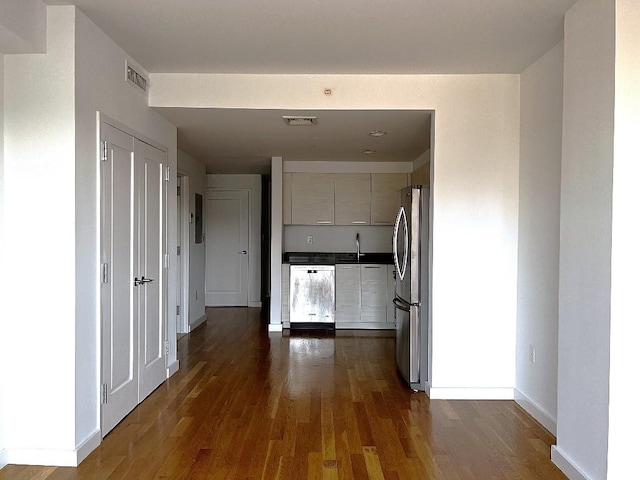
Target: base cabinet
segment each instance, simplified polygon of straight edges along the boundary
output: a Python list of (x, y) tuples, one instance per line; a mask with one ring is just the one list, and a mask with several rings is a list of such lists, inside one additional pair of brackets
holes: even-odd
[(352, 328), (389, 329), (395, 326), (395, 313), (392, 302), (395, 283), (391, 290), (391, 298), (389, 287), (389, 268), (393, 272), (393, 266), (370, 264), (348, 264), (336, 266), (336, 328)]

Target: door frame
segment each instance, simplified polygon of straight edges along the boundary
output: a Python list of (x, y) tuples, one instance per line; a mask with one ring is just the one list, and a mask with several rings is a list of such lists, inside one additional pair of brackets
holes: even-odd
[[(103, 438), (105, 434), (102, 421), (104, 404), (103, 400), (104, 370), (104, 354), (103, 323), (104, 301), (102, 293), (102, 255), (105, 240), (102, 226), (103, 220), (103, 200), (102, 147), (101, 137), (102, 131), (102, 124), (104, 123), (122, 132), (163, 152), (166, 157), (166, 165), (168, 169), (169, 150), (166, 146), (156, 141), (99, 111), (96, 111), (96, 130), (97, 196), (97, 236), (98, 240), (97, 253), (98, 266), (97, 270), (98, 278), (97, 282), (99, 303), (98, 308), (98, 317), (97, 339), (99, 351), (99, 382), (97, 394), (97, 398), (99, 405), (99, 428)], [(169, 300), (168, 290), (169, 286), (169, 280), (171, 273), (169, 268), (164, 268), (168, 271), (164, 276), (164, 283), (162, 287), (163, 307), (163, 325), (165, 345), (169, 344), (168, 312)], [(169, 262), (171, 256), (168, 250), (170, 244), (169, 239), (169, 204), (168, 199), (169, 193), (168, 190), (164, 208), (164, 221), (165, 229), (163, 241), (167, 247), (165, 262), (166, 267), (170, 266)], [(169, 378), (169, 356), (165, 349), (165, 369)]]
[(192, 221), (190, 205), (191, 198), (190, 187), (190, 177), (184, 170), (178, 169), (177, 174), (180, 179), (181, 201), (179, 206), (181, 215), (178, 217), (181, 219), (180, 232), (181, 255), (178, 259), (181, 265), (182, 287), (179, 293), (181, 309), (181, 320), (180, 325), (177, 325), (177, 333), (190, 333), (190, 255), (191, 229)]

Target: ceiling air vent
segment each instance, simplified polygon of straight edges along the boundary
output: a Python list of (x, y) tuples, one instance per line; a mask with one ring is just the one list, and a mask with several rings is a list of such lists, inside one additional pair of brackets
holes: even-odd
[(149, 84), (148, 78), (144, 75), (139, 67), (133, 65), (126, 60), (125, 67), (126, 81), (140, 92), (147, 95), (147, 92)]
[(317, 121), (317, 117), (313, 116), (282, 116), (283, 119), (287, 125), (292, 126), (311, 126), (316, 125)]

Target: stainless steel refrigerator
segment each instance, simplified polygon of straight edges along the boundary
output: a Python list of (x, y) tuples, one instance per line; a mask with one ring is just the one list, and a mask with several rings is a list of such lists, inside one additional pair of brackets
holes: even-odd
[(428, 310), (429, 294), (428, 272), (429, 256), (429, 186), (411, 186), (401, 190), (401, 205), (396, 218), (393, 235), (393, 253), (395, 266), (396, 288), (393, 302), (396, 310), (396, 358), (399, 372), (413, 390), (425, 390), (428, 379), (429, 337)]

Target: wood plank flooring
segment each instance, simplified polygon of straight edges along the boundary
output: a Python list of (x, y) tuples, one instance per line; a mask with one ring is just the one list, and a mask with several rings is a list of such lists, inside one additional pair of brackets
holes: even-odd
[(64, 468), (9, 465), (0, 471), (0, 480), (241, 479), (380, 479), (395, 480), (414, 479), (479, 480), (502, 479), (550, 480), (567, 478), (550, 462), (550, 446), (555, 439), (512, 401), (432, 401), (423, 393), (413, 393), (401, 382), (395, 369), (393, 332), (346, 331), (269, 334), (258, 309), (218, 308), (208, 310), (208, 322), (179, 341), (180, 370), (120, 423), (78, 468)]

